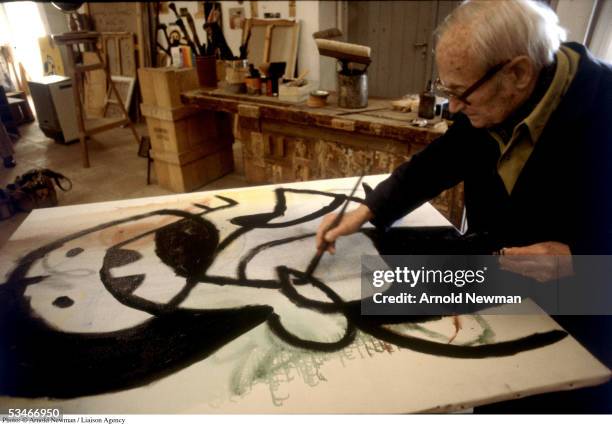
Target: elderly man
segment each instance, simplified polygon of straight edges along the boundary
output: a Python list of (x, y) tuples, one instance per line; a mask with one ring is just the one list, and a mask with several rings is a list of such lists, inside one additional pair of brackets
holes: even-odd
[(451, 112), (458, 113), (457, 119), (445, 134), (396, 170), (367, 197), (365, 205), (345, 215), (337, 227), (327, 230), (334, 216), (324, 218), (317, 236), (317, 247), (321, 248), (324, 240), (329, 243), (328, 250), (333, 253), (335, 240), (340, 236), (355, 232), (367, 221), (384, 228), (444, 190), (464, 182), (468, 232), (485, 232), (494, 237), (506, 254), (612, 254), (612, 133), (609, 121), (612, 116), (612, 70), (610, 65), (597, 61), (584, 47), (576, 43), (560, 44), (565, 34), (552, 11), (539, 3), (524, 1), (465, 2), (449, 16), (438, 31), (436, 59), (440, 78), (436, 87), (449, 98)]
[[(366, 197), (365, 204), (346, 214), (336, 228), (328, 229), (335, 216), (329, 215), (324, 219), (317, 234), (317, 248), (334, 253), (336, 238), (355, 232), (368, 220), (383, 229), (444, 190), (463, 182), (469, 233), (482, 233), (492, 237), (504, 254), (612, 254), (612, 67), (595, 59), (583, 46), (576, 43), (563, 43), (564, 33), (554, 13), (540, 2), (518, 1), (475, 1), (462, 3), (445, 21), (437, 32), (436, 59), (439, 77), (436, 87), (449, 98), (451, 112), (459, 115), (446, 133), (402, 165)], [(609, 317), (571, 316), (558, 320), (597, 356), (612, 368), (612, 330)], [(541, 280), (552, 279), (555, 269), (534, 271), (502, 255), (500, 262), (506, 269)], [(590, 411), (612, 411), (612, 394), (608, 392), (588, 397)], [(585, 407), (557, 407), (551, 411), (582, 411)]]

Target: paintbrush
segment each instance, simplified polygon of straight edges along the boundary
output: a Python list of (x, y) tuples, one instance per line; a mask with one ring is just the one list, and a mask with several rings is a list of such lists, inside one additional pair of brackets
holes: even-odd
[[(324, 230), (323, 237), (330, 230), (338, 226), (339, 225), (350, 202), (355, 193), (359, 186), (364, 176), (364, 173), (362, 173), (342, 207), (339, 213), (329, 226)], [(324, 253), (330, 245), (331, 243), (324, 240), (323, 243), (319, 249), (320, 250), (311, 261), (308, 266), (305, 273), (305, 277), (311, 277), (319, 263)]]

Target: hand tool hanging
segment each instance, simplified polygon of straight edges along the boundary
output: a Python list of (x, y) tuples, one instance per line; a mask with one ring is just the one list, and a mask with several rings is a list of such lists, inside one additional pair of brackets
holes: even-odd
[(227, 43), (223, 33), (222, 28), (219, 23), (220, 15), (221, 17), (220, 9), (220, 5), (213, 3), (212, 8), (209, 13), (206, 21), (203, 26), (204, 29), (207, 35), (207, 42), (206, 55), (217, 55), (218, 59), (229, 60), (235, 60), (236, 58)]
[(189, 34), (181, 17), (178, 12), (175, 4), (171, 2), (168, 6), (174, 13), (177, 18), (176, 24), (182, 32), (185, 39), (188, 45), (195, 53), (199, 54), (199, 50), (194, 43), (189, 35)]
[(203, 52), (203, 47), (201, 43), (198, 35), (196, 29), (193, 17), (191, 15), (187, 10), (182, 10), (181, 13), (187, 20), (190, 29), (192, 33), (194, 42), (198, 49), (196, 52), (197, 55), (201, 55), (205, 52)]
[[(160, 12), (161, 4), (160, 2), (156, 2), (154, 6), (155, 13), (154, 28), (154, 35), (155, 44), (154, 49), (161, 50), (172, 62), (170, 48), (171, 47), (169, 38), (166, 29), (166, 25), (160, 23), (159, 16)], [(161, 28), (165, 37), (167, 47), (164, 47), (159, 41), (158, 35)], [(154, 66), (160, 66), (157, 62), (157, 56), (154, 60)]]
[(247, 59), (248, 55), (248, 46), (251, 36), (251, 29), (249, 28), (245, 41), (244, 41), (239, 48), (239, 55), (240, 53), (239, 59), (243, 60)]

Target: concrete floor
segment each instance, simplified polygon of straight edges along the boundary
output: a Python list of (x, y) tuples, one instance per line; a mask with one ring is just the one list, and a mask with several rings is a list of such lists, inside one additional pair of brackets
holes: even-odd
[[(19, 175), (33, 168), (47, 168), (63, 174), (73, 181), (73, 189), (67, 192), (57, 190), (59, 206), (174, 194), (156, 184), (155, 165), (151, 166), (151, 185), (146, 184), (147, 160), (137, 156), (138, 146), (127, 128), (117, 128), (97, 135), (88, 143), (91, 168), (82, 168), (80, 143), (65, 145), (57, 143), (45, 136), (39, 128), (37, 121), (20, 127), (21, 137), (14, 145), (17, 166), (12, 169), (4, 169), (0, 163), (0, 188), (4, 188)], [(197, 190), (201, 191), (248, 186), (244, 176), (233, 172)], [(0, 221), (0, 249), (2, 247), (27, 216), (27, 213), (19, 213), (8, 219)], [(138, 123), (137, 128), (139, 135), (146, 135), (146, 126)]]

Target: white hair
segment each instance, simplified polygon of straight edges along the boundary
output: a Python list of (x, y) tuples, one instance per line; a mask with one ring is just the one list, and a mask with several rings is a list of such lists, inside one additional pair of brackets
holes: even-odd
[(468, 29), (470, 43), (466, 47), (474, 59), (481, 61), (486, 68), (506, 60), (522, 55), (528, 56), (533, 62), (537, 70), (552, 63), (561, 43), (566, 37), (566, 32), (559, 24), (557, 15), (547, 6), (540, 2), (525, 0), (506, 0), (486, 1), (468, 0), (463, 3), (452, 12), (439, 27), (436, 32), (438, 40), (442, 39), (447, 31), (457, 28)]

